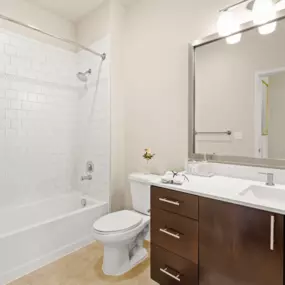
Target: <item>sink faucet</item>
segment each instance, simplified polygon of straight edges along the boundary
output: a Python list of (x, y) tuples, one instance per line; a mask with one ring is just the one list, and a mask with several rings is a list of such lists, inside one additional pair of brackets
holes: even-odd
[(260, 172), (260, 174), (266, 175), (267, 177), (266, 185), (270, 186), (274, 186), (275, 185), (274, 182), (274, 174), (272, 173), (264, 173)]

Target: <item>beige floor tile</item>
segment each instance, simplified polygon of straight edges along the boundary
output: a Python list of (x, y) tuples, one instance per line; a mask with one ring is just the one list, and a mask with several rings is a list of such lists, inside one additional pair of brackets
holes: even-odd
[[(155, 285), (157, 284), (150, 279), (150, 262), (149, 258), (147, 259), (131, 271), (122, 276), (114, 277), (104, 275), (102, 271), (103, 253), (103, 246), (98, 243), (94, 243), (90, 245), (36, 271), (20, 279), (9, 284), (12, 285), (96, 285), (116, 284), (119, 285)], [(146, 242), (145, 246), (149, 251), (149, 244)]]

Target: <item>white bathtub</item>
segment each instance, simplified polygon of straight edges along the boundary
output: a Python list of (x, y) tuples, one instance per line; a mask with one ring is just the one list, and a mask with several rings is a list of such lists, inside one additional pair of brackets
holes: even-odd
[[(8, 209), (0, 210), (0, 285), (6, 284), (59, 258), (93, 241), (92, 226), (95, 220), (108, 212), (108, 203), (97, 201), (87, 197), (83, 197), (78, 193), (71, 193), (71, 194), (59, 196), (41, 201), (36, 203)], [(82, 204), (82, 199), (86, 199), (87, 203), (85, 207)]]

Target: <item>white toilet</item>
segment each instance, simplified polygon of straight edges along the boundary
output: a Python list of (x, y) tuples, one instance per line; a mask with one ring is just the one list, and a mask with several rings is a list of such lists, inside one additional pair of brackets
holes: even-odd
[(134, 211), (124, 210), (108, 214), (102, 217), (95, 222), (93, 226), (95, 234), (95, 239), (104, 245), (103, 273), (107, 275), (118, 276), (124, 274), (147, 258), (148, 254), (142, 245), (149, 231), (149, 225), (150, 219), (149, 215), (150, 211), (150, 185), (145, 184), (130, 180), (131, 188), (132, 202)]

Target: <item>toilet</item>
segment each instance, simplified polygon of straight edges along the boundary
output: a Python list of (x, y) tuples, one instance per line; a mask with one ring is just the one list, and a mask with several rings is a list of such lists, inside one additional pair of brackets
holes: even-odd
[(104, 246), (103, 271), (105, 275), (118, 276), (124, 274), (143, 261), (149, 256), (146, 250), (143, 246), (144, 241), (149, 232), (150, 215), (150, 186), (130, 179), (131, 193), (132, 199), (133, 211), (128, 210), (124, 210), (108, 214), (98, 219), (93, 226), (95, 239), (103, 244)]

